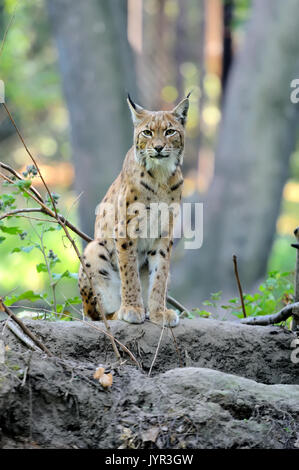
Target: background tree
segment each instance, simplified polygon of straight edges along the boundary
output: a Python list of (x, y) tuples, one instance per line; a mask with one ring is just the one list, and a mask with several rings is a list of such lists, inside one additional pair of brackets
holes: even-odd
[(90, 0), (86, 2), (67, 0), (48, 0), (48, 7), (54, 34), (57, 43), (62, 82), (70, 117), (72, 152), (76, 175), (75, 187), (79, 195), (84, 192), (80, 199), (80, 217), (82, 229), (93, 237), (94, 209), (120, 170), (125, 154), (131, 145), (132, 139), (131, 123), (126, 102), (126, 94), (128, 90), (136, 97), (135, 77), (132, 54), (127, 39), (127, 2)]
[(298, 136), (298, 114), (299, 108), (290, 101), (290, 83), (299, 73), (299, 31), (297, 23), (298, 3), (294, 0), (287, 0), (283, 3), (278, 0), (254, 1), (251, 19), (249, 23), (243, 45), (235, 60), (227, 87), (226, 95), (216, 154), (216, 167), (214, 181), (204, 200), (204, 243), (199, 253), (187, 252), (181, 267), (188, 266), (188, 279), (179, 279), (177, 287), (184, 300), (196, 295), (202, 298), (220, 289), (229, 291), (233, 289), (235, 281), (233, 276), (232, 253), (239, 255), (240, 264), (239, 271), (247, 291), (265, 272), (276, 229), (275, 225), (279, 213), (283, 188), (289, 173), (289, 160)]

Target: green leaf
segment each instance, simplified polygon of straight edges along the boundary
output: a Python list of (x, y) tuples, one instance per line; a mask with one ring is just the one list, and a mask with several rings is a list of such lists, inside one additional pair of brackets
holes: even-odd
[(22, 251), (26, 253), (28, 253), (32, 251), (35, 247), (34, 245), (29, 245), (31, 246), (22, 247), (21, 250)]
[(5, 233), (12, 234), (18, 234), (23, 233), (23, 230), (18, 227), (9, 227), (2, 225), (0, 225), (0, 230)]
[(7, 239), (4, 237), (0, 237), (0, 243), (1, 243), (5, 240)]
[(67, 270), (65, 272), (61, 273), (53, 273), (52, 276), (54, 280), (60, 280), (62, 278), (74, 279), (77, 280), (78, 278), (78, 273), (72, 273)]
[(22, 252), (29, 253), (36, 247), (33, 245), (31, 245), (29, 246), (22, 247), (18, 248), (20, 247), (15, 247), (11, 252), (11, 253)]
[(222, 291), (219, 291), (215, 293), (211, 293), (211, 299), (214, 300), (218, 300), (220, 299), (222, 295)]
[(41, 263), (37, 265), (36, 266), (37, 272), (45, 272), (49, 271), (47, 269), (47, 267), (45, 263)]
[(211, 313), (205, 310), (195, 309), (194, 311), (195, 315), (197, 315), (204, 318), (209, 318), (211, 314)]
[(16, 181), (15, 181), (14, 185), (18, 187), (20, 190), (25, 189), (31, 188), (30, 187), (32, 182), (30, 181), (32, 180), (18, 180)]
[(82, 299), (80, 297), (76, 296), (75, 297), (67, 299), (65, 303), (66, 304), (70, 304), (74, 305), (83, 303), (82, 302)]
[(9, 306), (13, 304), (22, 300), (28, 300), (32, 302), (34, 302), (43, 298), (40, 294), (35, 294), (32, 290), (28, 290), (30, 291), (27, 291), (18, 296), (16, 296), (6, 297), (5, 300), (6, 305)]

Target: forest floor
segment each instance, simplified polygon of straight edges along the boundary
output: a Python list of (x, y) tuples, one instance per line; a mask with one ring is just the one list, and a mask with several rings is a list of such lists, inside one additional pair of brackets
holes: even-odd
[[(47, 347), (54, 356), (50, 357), (43, 353), (29, 350), (5, 325), (4, 320), (0, 324), (2, 355), (0, 359), (0, 448), (167, 448), (299, 448), (299, 365), (291, 361), (292, 341), (297, 337), (286, 329), (274, 326), (264, 327), (242, 325), (235, 322), (202, 319), (193, 320), (184, 319), (173, 331), (175, 340), (170, 329), (164, 329), (158, 352), (157, 348), (161, 335), (161, 328), (147, 321), (142, 325), (131, 325), (118, 321), (110, 322), (112, 332), (137, 358), (140, 368), (122, 351), (122, 356), (126, 363), (114, 371), (112, 388), (105, 389), (92, 376), (99, 365), (113, 364), (115, 360), (109, 339), (87, 322), (53, 322), (26, 320), (26, 325)], [(97, 327), (105, 328), (101, 323), (96, 323)]]

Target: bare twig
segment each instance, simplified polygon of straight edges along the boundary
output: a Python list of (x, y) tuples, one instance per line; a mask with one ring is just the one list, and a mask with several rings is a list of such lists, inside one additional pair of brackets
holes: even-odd
[(177, 342), (172, 328), (170, 328), (170, 331), (172, 335), (176, 350), (177, 354), (179, 359), (180, 367), (183, 367), (183, 363), (180, 352), (178, 348)]
[(185, 312), (189, 313), (188, 309), (186, 308), (180, 303), (175, 299), (172, 297), (168, 295), (167, 298), (167, 302), (181, 312), (179, 313)]
[(4, 303), (1, 297), (0, 299), (0, 309), (5, 312), (8, 316), (12, 318), (37, 346), (49, 356), (53, 356), (50, 352), (42, 342), (38, 340), (38, 339), (24, 324)]
[(294, 302), (296, 303), (289, 304), (277, 313), (263, 316), (261, 315), (254, 317), (249, 317), (238, 320), (243, 324), (264, 326), (279, 323), (287, 320), (290, 316), (294, 315), (298, 316), (299, 308), (299, 302)]
[(57, 218), (58, 218), (58, 214), (54, 200), (51, 192), (48, 187), (47, 183), (45, 181), (38, 165), (35, 159), (26, 144), (14, 120), (10, 112), (7, 107), (6, 103), (2, 103), (9, 117), (9, 118), (13, 125), (25, 149), (35, 166), (43, 183), (46, 190), (48, 194), (52, 204), (56, 217)]
[(156, 361), (158, 353), (161, 343), (163, 335), (165, 328), (165, 327), (163, 324), (161, 331), (161, 332), (158, 343), (154, 357), (151, 365), (150, 368), (148, 375), (149, 376), (151, 375), (152, 369)]
[(246, 312), (244, 301), (242, 288), (239, 277), (238, 271), (237, 260), (237, 256), (235, 255), (233, 255), (233, 259), (234, 267), (235, 274), (238, 286), (240, 299), (242, 307), (243, 315), (245, 319), (247, 317)]
[(25, 387), (24, 386), (26, 382), (27, 377), (30, 366), (32, 355), (32, 351), (30, 351), (30, 354), (29, 359), (27, 363), (27, 365), (25, 369), (22, 382), (21, 387)]
[(1, 56), (3, 51), (6, 39), (10, 28), (14, 20), (16, 13), (16, 9), (18, 5), (18, 2), (15, 3), (14, 9), (7, 26), (5, 31), (4, 34), (1, 44), (0, 51), (0, 56)]
[(101, 328), (96, 325), (95, 322), (91, 322), (87, 321), (88, 322), (81, 320), (77, 320), (103, 333), (107, 336), (114, 339), (114, 340), (129, 356), (137, 365), (140, 370), (141, 368), (141, 367), (138, 361), (131, 351), (123, 344), (109, 332), (108, 332)]
[(0, 220), (2, 220), (8, 217), (19, 214), (28, 213), (34, 213), (32, 212), (39, 213), (43, 213), (42, 209), (36, 208), (21, 208), (23, 209), (18, 209), (12, 210), (0, 216)]
[(40, 246), (41, 250), (45, 263), (49, 278), (50, 282), (50, 286), (52, 290), (53, 298), (53, 309), (56, 316), (57, 314), (57, 308), (56, 289), (56, 282), (53, 282), (52, 272), (51, 269), (50, 264), (47, 257), (45, 247), (43, 240), (44, 236), (44, 227), (42, 230), (41, 235), (35, 230), (32, 223), (30, 222), (31, 225), (40, 241)]
[[(295, 302), (299, 302), (299, 242), (299, 227), (298, 227), (294, 230), (294, 234), (296, 238), (297, 242), (296, 244), (292, 244), (292, 247), (296, 248), (296, 263), (295, 272), (294, 293), (294, 300)], [(293, 331), (297, 331), (299, 323), (299, 319), (298, 319), (294, 316), (293, 315), (291, 326), (291, 330)]]

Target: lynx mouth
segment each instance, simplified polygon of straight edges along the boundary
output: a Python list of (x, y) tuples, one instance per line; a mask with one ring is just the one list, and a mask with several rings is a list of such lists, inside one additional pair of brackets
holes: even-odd
[(168, 158), (169, 156), (169, 154), (164, 155), (159, 153), (159, 154), (153, 156), (149, 156), (154, 159), (159, 159)]

